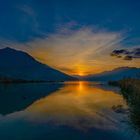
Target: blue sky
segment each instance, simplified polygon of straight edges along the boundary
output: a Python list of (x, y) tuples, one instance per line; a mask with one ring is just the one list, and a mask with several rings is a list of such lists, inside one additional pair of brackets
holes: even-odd
[[(116, 58), (111, 58), (109, 54), (116, 48), (120, 49), (123, 48), (127, 49), (136, 48), (140, 47), (140, 0), (11, 0), (0, 0), (0, 40), (1, 46), (8, 46), (19, 49), (25, 50), (33, 56), (40, 61), (67, 73), (73, 74), (84, 73), (82, 74), (97, 73), (105, 70), (109, 70), (117, 67), (126, 66), (137, 66), (138, 68), (139, 59), (135, 59), (131, 61), (119, 60)], [(106, 59), (106, 63), (103, 61)]]
[(140, 26), (139, 28), (140, 22), (139, 18), (140, 8), (140, 0), (12, 0), (14, 1), (8, 0), (0, 0), (0, 37), (6, 39), (10, 40), (23, 41), (28, 41), (35, 38), (39, 37), (43, 37), (45, 35), (55, 31), (59, 25), (66, 24), (64, 23), (75, 22), (79, 24), (77, 25), (84, 26), (95, 26), (99, 28), (103, 28), (112, 31), (122, 31), (127, 33), (128, 39), (124, 42), (129, 44), (133, 43), (137, 44), (140, 43), (140, 38), (139, 40), (140, 32)]

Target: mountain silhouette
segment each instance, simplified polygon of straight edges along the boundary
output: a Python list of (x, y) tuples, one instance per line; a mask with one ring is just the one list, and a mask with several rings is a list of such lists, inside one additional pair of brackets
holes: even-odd
[(55, 69), (54, 69), (47, 65), (41, 63), (36, 60), (31, 56), (28, 53), (10, 48), (7, 47), (7, 48), (0, 49), (0, 78), (6, 77), (7, 78), (17, 79), (30, 80), (39, 80), (52, 81), (69, 80), (73, 80), (74, 78)]
[(124, 78), (140, 78), (140, 68), (130, 67), (120, 67), (118, 68), (117, 68), (111, 71), (106, 71), (98, 74), (92, 75), (91, 75), (84, 77), (85, 80), (92, 81), (103, 81), (116, 80), (120, 80)]

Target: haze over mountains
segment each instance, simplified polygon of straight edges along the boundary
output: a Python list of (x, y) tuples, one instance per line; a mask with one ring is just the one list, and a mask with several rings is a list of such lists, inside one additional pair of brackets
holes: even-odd
[(40, 80), (51, 81), (70, 80), (74, 80), (74, 78), (61, 72), (39, 62), (33, 58), (33, 57), (26, 53), (22, 51), (15, 50), (7, 47), (8, 48), (0, 49), (0, 78), (6, 77), (7, 78), (17, 79), (32, 80)]
[(140, 78), (140, 68), (130, 67), (119, 67), (121, 68), (117, 68), (111, 71), (105, 71), (105, 72), (93, 75), (89, 75), (82, 78), (85, 80), (92, 81), (106, 81), (115, 80), (119, 80), (125, 78)]

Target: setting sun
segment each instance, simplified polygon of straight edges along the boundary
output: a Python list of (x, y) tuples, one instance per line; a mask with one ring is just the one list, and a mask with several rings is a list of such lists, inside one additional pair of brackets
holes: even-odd
[(83, 72), (79, 72), (78, 75), (80, 76), (84, 76), (84, 73)]

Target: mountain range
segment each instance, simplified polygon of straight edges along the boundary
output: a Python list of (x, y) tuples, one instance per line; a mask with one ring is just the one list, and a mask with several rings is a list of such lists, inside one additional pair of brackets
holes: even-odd
[(92, 81), (106, 81), (115, 80), (119, 80), (125, 78), (140, 78), (140, 68), (130, 67), (119, 67), (121, 68), (117, 68), (111, 71), (106, 71), (98, 74), (85, 76), (86, 77), (82, 77), (83, 80)]
[(50, 67), (50, 66), (43, 64), (39, 62), (27, 53), (22, 51), (16, 50), (8, 47), (6, 48), (0, 49), (0, 78), (20, 79), (29, 80), (37, 80), (54, 81), (64, 81), (73, 80), (76, 79), (72, 77), (57, 70)]
[(0, 79), (6, 78), (11, 79), (31, 80), (40, 81), (65, 81), (76, 80), (77, 77), (80, 80), (93, 81), (102, 81), (119, 80), (125, 78), (139, 78), (140, 76), (140, 68), (130, 67), (123, 67), (117, 68), (113, 70), (109, 71), (107, 71), (97, 74), (85, 76), (79, 77), (81, 76), (76, 76), (76, 77), (70, 76), (51, 67), (45, 64), (43, 64), (38, 61), (27, 53), (19, 50), (16, 50), (8, 47), (6, 48), (0, 49)]

